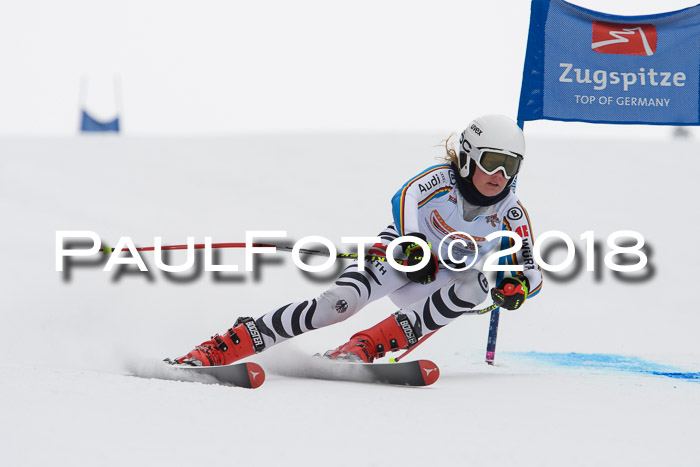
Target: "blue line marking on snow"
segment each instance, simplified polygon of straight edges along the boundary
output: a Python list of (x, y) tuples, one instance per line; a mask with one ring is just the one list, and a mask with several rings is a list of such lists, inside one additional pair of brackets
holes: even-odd
[(582, 368), (598, 370), (610, 370), (641, 374), (646, 374), (686, 380), (700, 380), (700, 372), (687, 372), (675, 367), (647, 361), (637, 357), (608, 354), (551, 353), (530, 352), (518, 353), (509, 352), (508, 355), (512, 355), (542, 362), (546, 362), (565, 367), (576, 368)]

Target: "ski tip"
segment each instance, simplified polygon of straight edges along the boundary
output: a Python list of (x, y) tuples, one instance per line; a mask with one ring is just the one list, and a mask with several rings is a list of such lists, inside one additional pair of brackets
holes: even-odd
[(261, 366), (257, 364), (252, 362), (246, 363), (246, 367), (250, 381), (251, 388), (256, 388), (260, 386), (264, 383), (265, 379), (265, 373)]
[(419, 360), (419, 364), (425, 385), (430, 385), (436, 382), (440, 376), (440, 372), (438, 367), (432, 361), (426, 360)]

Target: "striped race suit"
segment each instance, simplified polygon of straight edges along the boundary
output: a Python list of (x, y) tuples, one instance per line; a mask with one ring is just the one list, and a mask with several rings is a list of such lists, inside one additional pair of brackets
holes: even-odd
[[(364, 261), (365, 269), (361, 272), (357, 260), (345, 269), (331, 288), (314, 298), (287, 304), (258, 318), (256, 323), (262, 335), (266, 348), (305, 332), (340, 322), (355, 314), (370, 302), (386, 296), (407, 316), (419, 337), (431, 333), (460, 316), (463, 311), (473, 308), (485, 300), (490, 287), (486, 276), (475, 267), (457, 270), (450, 270), (442, 264), (434, 281), (424, 285), (410, 281), (405, 275), (384, 261)], [(427, 169), (405, 183), (392, 198), (393, 222), (378, 234), (379, 240), (367, 253), (383, 255), (390, 242), (400, 236), (416, 233), (425, 234), (433, 252), (448, 260), (448, 241), (442, 242), (444, 237), (463, 240), (453, 244), (452, 258), (465, 260), (467, 264), (482, 257), (500, 244), (500, 238), (486, 241), (488, 235), (505, 229), (517, 233), (523, 240), (522, 248), (508, 257), (512, 264), (523, 266), (524, 271), (515, 273), (527, 277), (530, 288), (528, 298), (536, 295), (541, 290), (542, 278), (541, 271), (532, 256), (533, 239), (530, 221), (527, 211), (512, 191), (502, 200), (490, 206), (481, 207), (470, 205), (462, 196), (456, 184), (456, 175), (449, 165), (437, 165)], [(478, 213), (475, 217), (465, 221), (465, 212)], [(400, 260), (402, 253), (399, 246), (395, 251), (395, 257)]]

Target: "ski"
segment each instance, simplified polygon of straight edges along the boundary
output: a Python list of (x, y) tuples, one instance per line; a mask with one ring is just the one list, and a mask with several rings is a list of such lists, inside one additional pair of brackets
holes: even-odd
[(176, 364), (165, 364), (161, 374), (154, 376), (159, 378), (173, 380), (191, 382), (199, 382), (207, 384), (216, 384), (248, 388), (256, 388), (261, 386), (265, 380), (265, 372), (258, 364), (251, 362), (237, 363), (221, 366), (196, 366)]
[(316, 379), (346, 381), (409, 386), (427, 386), (436, 382), (439, 377), (439, 367), (429, 360), (421, 360), (392, 363), (368, 363), (348, 362), (318, 358), (305, 372), (304, 376)]

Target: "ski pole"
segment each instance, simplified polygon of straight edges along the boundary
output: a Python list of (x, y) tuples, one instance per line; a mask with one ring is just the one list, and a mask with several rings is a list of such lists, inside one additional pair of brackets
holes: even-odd
[[(427, 335), (421, 339), (412, 347), (398, 357), (391, 359), (390, 362), (398, 362), (414, 350), (426, 340), (433, 335), (442, 328), (438, 328), (437, 330)], [(499, 307), (497, 306), (499, 305), (493, 304), (481, 309), (472, 309), (462, 312), (463, 315), (468, 314), (477, 314), (479, 315), (487, 313)]]
[[(210, 246), (213, 248), (246, 248), (246, 243), (214, 243)], [(188, 245), (165, 245), (161, 246), (161, 250), (183, 250), (188, 248)], [(114, 249), (108, 246), (104, 246), (99, 251), (105, 254), (114, 253)], [(154, 251), (155, 247), (149, 246), (151, 247), (138, 247), (134, 249), (137, 251)], [(255, 243), (250, 245), (256, 247), (276, 247), (273, 245)], [(205, 249), (205, 244), (193, 244), (194, 249)], [(126, 247), (120, 251), (129, 251)]]
[[(287, 252), (291, 253), (294, 250), (292, 246), (257, 243), (253, 243), (249, 246), (256, 247), (267, 247), (274, 248), (278, 251)], [(238, 242), (232, 243), (212, 243), (210, 248), (247, 248), (246, 243)], [(299, 253), (319, 256), (330, 257), (329, 252), (300, 248)], [(364, 254), (364, 261), (380, 261), (384, 262), (389, 261), (385, 255), (376, 255)], [(161, 246), (161, 250), (187, 250), (189, 245), (183, 244), (181, 245), (165, 245)], [(334, 256), (338, 259), (359, 259), (359, 255), (357, 254), (339, 252)], [(106, 255), (114, 252), (115, 250), (108, 246), (104, 246), (99, 251)], [(147, 247), (138, 247), (134, 249), (139, 252), (148, 251), (155, 251), (155, 247), (149, 246)], [(198, 250), (205, 249), (205, 243), (193, 244), (193, 249)], [(447, 261), (442, 262), (454, 266), (458, 266), (463, 263), (454, 263)], [(121, 251), (130, 251), (126, 248), (122, 248)]]
[[(246, 243), (236, 242), (234, 243), (212, 243), (210, 248), (246, 248)], [(289, 246), (283, 246), (271, 244), (254, 243), (249, 246), (256, 247), (269, 247), (274, 248), (278, 251), (288, 252), (292, 252), (293, 248)], [(330, 253), (319, 250), (302, 249), (298, 252), (305, 254), (329, 257)], [(161, 246), (161, 250), (184, 250), (188, 249), (188, 245), (183, 244), (181, 245), (167, 245)], [(365, 254), (364, 259), (370, 261), (387, 261), (386, 256), (380, 255), (373, 255)], [(336, 253), (336, 258), (341, 259), (359, 259), (359, 254), (343, 253)], [(106, 255), (114, 252), (114, 249), (108, 246), (104, 246), (99, 251)], [(147, 247), (138, 247), (134, 249), (139, 252), (148, 251), (155, 251), (155, 247), (149, 246)], [(193, 249), (198, 250), (206, 248), (204, 243), (193, 244)], [(120, 251), (129, 251), (126, 247)]]

